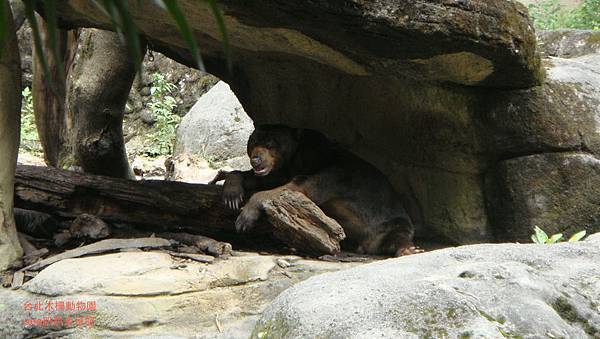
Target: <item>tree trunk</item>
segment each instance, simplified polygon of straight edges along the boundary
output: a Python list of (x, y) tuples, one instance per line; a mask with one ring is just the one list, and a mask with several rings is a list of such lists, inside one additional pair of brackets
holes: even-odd
[(227, 209), (221, 201), (221, 186), (182, 183), (178, 182), (145, 180), (139, 181), (121, 179), (42, 167), (18, 165), (15, 187), (16, 206), (24, 209), (40, 211), (66, 218), (73, 218), (83, 213), (94, 215), (108, 222), (153, 226), (156, 230), (175, 229), (179, 226), (193, 229), (199, 233), (211, 236), (225, 232), (233, 233), (236, 213)]
[(134, 178), (133, 173), (128, 162), (123, 137), (122, 124), (125, 105), (135, 74), (134, 64), (121, 41), (116, 33), (94, 29), (82, 30), (80, 47), (80, 57), (72, 73), (72, 85), (68, 93), (68, 107), (73, 116), (74, 140), (74, 152), (77, 163), (83, 168), (85, 172), (120, 178)]
[(11, 9), (7, 0), (0, 1), (0, 6), (5, 6), (5, 12), (7, 17), (6, 38), (0, 57), (0, 164), (0, 211), (0, 271), (6, 269), (11, 263), (22, 255), (23, 251), (18, 241), (13, 212), (13, 203), (14, 177), (19, 145), (20, 130), (21, 86), (21, 75), (19, 51), (17, 44), (16, 30), (12, 16)]
[[(230, 210), (221, 202), (222, 187), (215, 185), (192, 184), (167, 181), (134, 181), (32, 166), (18, 166), (15, 187), (16, 205), (20, 208), (41, 211), (63, 217), (72, 218), (84, 213), (93, 215), (108, 222), (150, 226), (157, 231), (168, 229), (185, 229), (214, 238), (239, 243), (240, 238), (260, 238), (253, 242), (267, 246), (264, 240), (271, 239), (271, 234), (284, 243), (303, 253), (317, 255), (338, 253), (339, 243), (345, 236), (340, 224), (328, 217), (313, 203), (300, 193), (286, 191), (264, 203), (264, 207), (267, 217), (260, 220), (257, 228), (250, 234), (237, 235), (233, 227), (238, 214)], [(195, 245), (202, 248), (202, 244)]]
[(25, 21), (25, 8), (24, 4), (22, 0), (9, 0), (10, 6), (12, 10), (13, 17), (15, 28), (18, 32), (22, 25)]
[[(40, 57), (33, 49), (33, 76), (32, 87), (34, 111), (38, 133), (44, 152), (45, 161), (47, 165), (61, 168), (68, 167), (72, 161), (71, 143), (69, 135), (71, 120), (65, 109), (66, 91), (66, 78), (76, 51), (77, 41), (76, 30), (67, 31), (63, 30), (57, 30), (57, 47), (59, 56), (62, 60), (60, 64), (56, 59), (51, 49), (47, 27), (43, 18), (37, 15), (46, 61), (50, 72), (51, 79), (47, 79)], [(58, 68), (62, 65), (62, 73)]]

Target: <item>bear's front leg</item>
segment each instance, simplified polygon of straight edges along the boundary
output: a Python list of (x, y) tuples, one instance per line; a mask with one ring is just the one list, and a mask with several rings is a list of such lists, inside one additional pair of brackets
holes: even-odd
[(223, 203), (231, 209), (234, 210), (238, 210), (242, 207), (245, 191), (243, 185), (243, 173), (238, 171), (233, 171), (235, 172), (230, 172), (223, 175), (225, 178), (225, 182), (223, 186)]
[(264, 209), (263, 205), (266, 200), (273, 199), (279, 195), (282, 190), (286, 190), (297, 191), (306, 194), (302, 187), (293, 181), (289, 183), (271, 190), (257, 192), (251, 196), (251, 197), (244, 206), (241, 213), (236, 220), (236, 230), (239, 232), (244, 232), (249, 230), (255, 226), (255, 223)]
[(275, 193), (273, 189), (269, 191), (264, 191), (255, 193), (248, 201), (244, 206), (240, 214), (236, 220), (235, 227), (238, 232), (244, 232), (248, 231), (254, 227), (257, 220), (258, 220), (263, 209), (263, 202)]

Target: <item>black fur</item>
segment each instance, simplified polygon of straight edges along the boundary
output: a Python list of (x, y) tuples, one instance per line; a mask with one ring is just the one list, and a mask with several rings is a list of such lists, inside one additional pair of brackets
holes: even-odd
[[(248, 154), (256, 157), (257, 168), (262, 169), (261, 164), (273, 161), (275, 164), (267, 175), (261, 176), (256, 175), (256, 171), (236, 171), (229, 174), (224, 185), (224, 200), (227, 205), (235, 209), (241, 207), (243, 201), (247, 201), (236, 223), (239, 232), (249, 230), (260, 215), (260, 207), (259, 196), (264, 197), (269, 191), (283, 186), (303, 193), (322, 209), (325, 213), (340, 223), (346, 232), (347, 238), (342, 245), (346, 248), (372, 254), (406, 254), (406, 250), (412, 248), (413, 226), (398, 196), (385, 176), (374, 167), (361, 159), (335, 146), (321, 134), (315, 131), (295, 129), (280, 125), (264, 125), (257, 128), (250, 137), (248, 143)], [(253, 193), (265, 192), (258, 196)], [(256, 153), (258, 149), (263, 153)]]

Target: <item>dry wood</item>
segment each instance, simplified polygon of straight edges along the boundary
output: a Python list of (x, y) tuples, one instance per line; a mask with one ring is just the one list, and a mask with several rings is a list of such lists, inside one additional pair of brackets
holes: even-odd
[(19, 232), (18, 233), (17, 235), (25, 256), (29, 255), (32, 253), (36, 252), (38, 249), (29, 241), (25, 235)]
[(73, 249), (48, 258), (34, 264), (27, 266), (19, 271), (26, 271), (39, 270), (61, 260), (79, 257), (91, 254), (97, 254), (127, 248), (157, 248), (170, 246), (170, 242), (168, 240), (160, 238), (138, 238), (134, 239), (108, 239)]
[[(262, 243), (273, 235), (279, 240), (301, 252), (312, 255), (334, 254), (340, 251), (339, 243), (345, 236), (343, 230), (336, 221), (326, 216), (315, 204), (302, 194), (285, 190), (273, 199), (263, 202), (269, 224), (258, 225), (254, 234), (237, 235), (234, 226), (237, 213), (230, 210), (221, 202), (222, 186), (162, 181), (137, 181), (72, 172), (57, 169), (31, 166), (18, 166), (15, 187), (15, 203), (18, 207), (46, 212), (63, 217), (73, 218), (83, 213), (87, 213), (109, 222), (149, 226), (162, 230), (182, 228), (214, 238), (238, 240), (242, 237), (259, 239), (256, 243)], [(202, 236), (170, 232), (158, 234), (197, 247), (209, 254), (217, 256), (231, 253), (231, 244)]]
[(49, 253), (49, 250), (46, 248), (42, 248), (23, 256), (22, 260), (25, 266), (27, 266), (33, 264), (37, 262), (43, 257)]
[(186, 259), (190, 259), (198, 262), (205, 263), (210, 263), (214, 262), (214, 257), (212, 256), (200, 254), (192, 253), (186, 253), (170, 251), (167, 251), (167, 253), (174, 257)]
[(232, 251), (232, 247), (231, 244), (225, 242), (221, 242), (205, 236), (186, 233), (161, 233), (157, 235), (164, 238), (172, 239), (190, 246), (194, 246), (201, 250), (202, 252), (210, 254), (215, 256), (230, 255)]
[(295, 249), (304, 253), (320, 255), (324, 253), (337, 254), (340, 250), (340, 241), (345, 238), (345, 234), (341, 226), (333, 219), (325, 215), (320, 208), (304, 195), (298, 192), (294, 192), (289, 190), (282, 190), (275, 198), (263, 201), (263, 207), (269, 221), (274, 227), (276, 237)]
[(83, 213), (91, 214), (107, 222), (149, 226), (164, 230), (179, 227), (185, 227), (208, 236), (235, 234), (234, 224), (236, 213), (227, 209), (221, 202), (221, 186), (161, 181), (137, 181), (100, 176), (67, 171), (51, 168), (19, 165), (17, 170), (15, 188), (15, 205), (23, 208), (44, 212), (63, 217), (74, 218)]
[(24, 282), (25, 277), (25, 273), (21, 270), (20, 271), (16, 271), (13, 276), (11, 287), (13, 288), (17, 288), (22, 286)]

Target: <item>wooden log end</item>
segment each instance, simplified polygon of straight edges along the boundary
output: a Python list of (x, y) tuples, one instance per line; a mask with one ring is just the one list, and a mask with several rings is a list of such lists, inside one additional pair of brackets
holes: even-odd
[(273, 198), (263, 202), (263, 207), (266, 213), (268, 221), (274, 226), (274, 235), (280, 240), (289, 246), (294, 248), (300, 252), (312, 255), (335, 254), (340, 252), (340, 241), (346, 237), (343, 228), (333, 219), (325, 215), (321, 209), (303, 194), (298, 192), (287, 190), (282, 190), (278, 195)]

